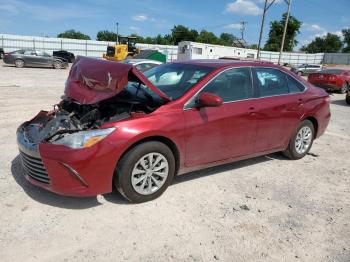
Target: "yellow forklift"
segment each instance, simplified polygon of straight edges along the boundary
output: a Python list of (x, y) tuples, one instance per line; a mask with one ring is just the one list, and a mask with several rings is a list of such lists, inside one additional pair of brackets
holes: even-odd
[(136, 48), (136, 40), (139, 38), (131, 36), (126, 36), (128, 37), (119, 37), (119, 43), (116, 43), (116, 45), (107, 47), (107, 53), (103, 54), (103, 58), (112, 61), (120, 61), (124, 60), (128, 58), (132, 58), (140, 53), (140, 49)]

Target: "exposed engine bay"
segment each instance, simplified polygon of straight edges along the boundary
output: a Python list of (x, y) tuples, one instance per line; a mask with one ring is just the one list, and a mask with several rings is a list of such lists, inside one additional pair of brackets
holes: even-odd
[(124, 99), (120, 97), (124, 92), (111, 98), (99, 102), (95, 104), (81, 104), (73, 100), (67, 99), (62, 100), (59, 104), (55, 105), (53, 110), (49, 112), (41, 111), (33, 120), (22, 126), (26, 135), (28, 142), (37, 144), (43, 142), (53, 142), (63, 137), (64, 135), (86, 130), (91, 130), (99, 128), (103, 124), (111, 122), (115, 122), (130, 118), (134, 114), (146, 114), (154, 111), (157, 107), (151, 106), (147, 103), (136, 99)]

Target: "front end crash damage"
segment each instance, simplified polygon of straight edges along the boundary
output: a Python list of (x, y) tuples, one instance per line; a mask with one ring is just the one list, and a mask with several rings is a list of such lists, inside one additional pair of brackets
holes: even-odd
[[(152, 112), (170, 99), (155, 87), (138, 71), (130, 65), (82, 57), (78, 57), (71, 70), (67, 81), (63, 100), (50, 111), (42, 111), (31, 120), (22, 124), (17, 131), (17, 139), (23, 166), (27, 179), (33, 183), (53, 191), (70, 195), (93, 195), (97, 192), (106, 191), (106, 184), (99, 182), (100, 189), (95, 187), (96, 192), (89, 191), (89, 179), (80, 175), (80, 172), (114, 172), (103, 164), (108, 160), (103, 156), (103, 152), (95, 152), (99, 142), (112, 133), (117, 128), (113, 127), (104, 128), (104, 125), (136, 117), (141, 117)], [(79, 159), (84, 155), (84, 161), (91, 159), (99, 169), (83, 165)], [(70, 185), (71, 190), (66, 192), (67, 184)], [(108, 144), (103, 150), (108, 151)]]

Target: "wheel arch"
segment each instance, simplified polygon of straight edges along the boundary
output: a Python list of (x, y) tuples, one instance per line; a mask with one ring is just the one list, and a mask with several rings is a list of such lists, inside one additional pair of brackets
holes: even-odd
[(117, 167), (119, 162), (122, 158), (123, 158), (125, 154), (135, 147), (143, 143), (153, 141), (161, 142), (162, 143), (169, 147), (173, 154), (175, 159), (175, 173), (176, 175), (180, 167), (180, 153), (178, 147), (175, 143), (175, 142), (168, 138), (169, 137), (161, 136), (148, 136), (150, 137), (145, 137), (141, 139), (136, 141), (129, 146), (122, 154), (119, 159), (116, 165)]
[(303, 119), (304, 120), (308, 120), (313, 124), (314, 128), (314, 138), (318, 137), (317, 136), (318, 130), (319, 127), (318, 122), (316, 118), (312, 116), (308, 116)]

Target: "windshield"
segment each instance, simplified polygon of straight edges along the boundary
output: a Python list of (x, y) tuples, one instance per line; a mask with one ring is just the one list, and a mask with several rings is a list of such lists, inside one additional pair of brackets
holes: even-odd
[(184, 94), (204, 77), (213, 70), (213, 68), (199, 65), (181, 64), (175, 63), (170, 64), (164, 64), (153, 68), (145, 72), (144, 73), (150, 82), (163, 92), (170, 98), (173, 100), (177, 99), (184, 95)]

